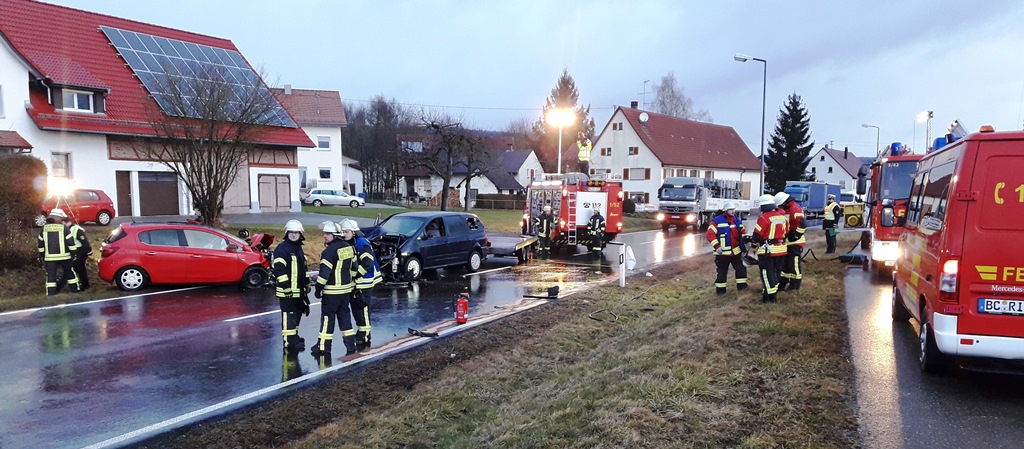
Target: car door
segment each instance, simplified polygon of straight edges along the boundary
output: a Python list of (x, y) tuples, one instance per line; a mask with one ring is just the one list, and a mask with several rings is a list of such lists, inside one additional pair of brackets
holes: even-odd
[(188, 269), (191, 282), (229, 282), (241, 279), (244, 268), (239, 269), (239, 261), (236, 253), (229, 250), (227, 240), (218, 234), (204, 230), (196, 229), (184, 229), (183, 233), (188, 249)]
[(160, 228), (140, 232), (138, 236), (139, 241), (138, 248), (141, 267), (148, 273), (152, 282), (156, 284), (165, 283), (183, 283), (188, 282), (188, 254), (189, 250), (184, 243), (184, 238), (179, 229), (169, 228)]
[(419, 244), (420, 252), (424, 259), (423, 263), (425, 267), (440, 267), (445, 265), (448, 259), (447, 252), (448, 238), (444, 226), (443, 219), (439, 216), (428, 221), (424, 229), (420, 235), (420, 240)]
[(465, 216), (459, 215), (450, 215), (443, 218), (448, 236), (448, 240), (446, 250), (446, 264), (451, 265), (466, 263), (473, 248), (473, 243), (469, 236), (469, 228)]
[(85, 190), (77, 190), (74, 194), (71, 200), (71, 207), (75, 217), (79, 222), (86, 221), (94, 221), (99, 210), (99, 195), (93, 191)]

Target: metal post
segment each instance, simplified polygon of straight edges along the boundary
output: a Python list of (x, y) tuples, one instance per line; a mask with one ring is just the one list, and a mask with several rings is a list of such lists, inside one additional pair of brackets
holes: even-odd
[(608, 242), (608, 245), (615, 245), (619, 246), (618, 264), (619, 276), (619, 284), (620, 288), (625, 287), (626, 279), (626, 245), (621, 242)]
[(759, 189), (762, 195), (764, 192), (764, 153), (765, 137), (764, 135), (765, 131), (766, 109), (766, 71), (767, 63), (765, 59), (753, 58), (753, 60), (762, 62), (764, 67), (763, 74), (763, 85), (762, 108), (761, 144), (760, 167)]

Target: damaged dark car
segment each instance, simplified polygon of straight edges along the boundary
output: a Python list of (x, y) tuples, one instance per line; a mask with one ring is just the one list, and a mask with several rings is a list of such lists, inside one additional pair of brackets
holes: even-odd
[(487, 248), (489, 244), (483, 223), (476, 214), (440, 211), (436, 212), (409, 212), (392, 215), (376, 226), (362, 230), (372, 245), (384, 277), (391, 281), (415, 281), (421, 278), (424, 270), (460, 266), (471, 272), (478, 271), (488, 255)]

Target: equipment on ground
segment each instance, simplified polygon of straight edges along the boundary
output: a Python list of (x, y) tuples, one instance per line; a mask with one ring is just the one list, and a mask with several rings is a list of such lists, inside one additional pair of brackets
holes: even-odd
[(464, 292), (459, 294), (453, 302), (453, 307), (455, 315), (456, 324), (464, 324), (468, 322), (469, 292)]

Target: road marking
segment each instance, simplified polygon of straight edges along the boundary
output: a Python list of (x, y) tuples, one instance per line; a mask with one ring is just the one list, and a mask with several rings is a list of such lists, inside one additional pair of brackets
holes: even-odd
[[(280, 313), (280, 310), (273, 310), (271, 311), (255, 314), (244, 316), (228, 319), (223, 320), (223, 322), (232, 322), (267, 315), (273, 314)], [(321, 302), (310, 303), (310, 307), (317, 306), (321, 304)]]
[(469, 276), (480, 275), (494, 272), (509, 269), (510, 269), (514, 266), (504, 266), (506, 267), (501, 267), (489, 270), (472, 273), (463, 274), (461, 277), (465, 278)]
[(50, 306), (6, 312), (0, 313), (0, 316), (34, 312), (43, 310), (64, 308), (103, 302), (139, 297), (184, 291), (208, 287), (206, 286), (195, 286), (193, 287), (189, 287), (171, 290), (149, 293), (102, 299), (88, 301), (75, 303)]

